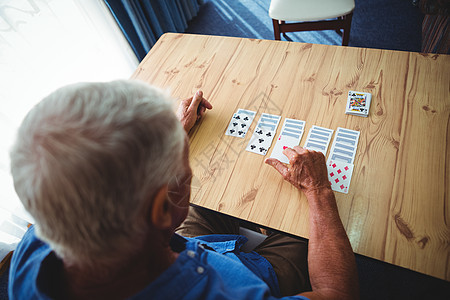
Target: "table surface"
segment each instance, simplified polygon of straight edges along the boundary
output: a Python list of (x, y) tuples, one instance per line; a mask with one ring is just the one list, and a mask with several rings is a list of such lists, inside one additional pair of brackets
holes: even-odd
[[(178, 34), (163, 35), (139, 66), (132, 78), (142, 80), (169, 90), (174, 97), (185, 98), (201, 88), (214, 107), (190, 134), (190, 162), (194, 173), (191, 202), (198, 205), (288, 233), (307, 238), (309, 234), (308, 207), (306, 197), (283, 180), (277, 172), (263, 162), (265, 157), (244, 150), (260, 115), (265, 112), (306, 121), (305, 133), (299, 145), (303, 145), (310, 127), (316, 125), (335, 130), (341, 127), (361, 131), (349, 194), (335, 193), (341, 218), (355, 253), (370, 257), (450, 281), (450, 150), (450, 56), (384, 50), (237, 38)], [(239, 108), (254, 110), (258, 112), (245, 139), (223, 135), (232, 116)], [(368, 118), (344, 114), (348, 90), (370, 92), (373, 97)]]

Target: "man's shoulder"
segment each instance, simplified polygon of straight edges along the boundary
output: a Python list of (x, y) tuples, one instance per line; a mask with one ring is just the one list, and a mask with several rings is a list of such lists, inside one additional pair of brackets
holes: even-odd
[(9, 278), (9, 285), (8, 290), (10, 299), (26, 299), (35, 298), (38, 292), (37, 285), (37, 280), (41, 264), (46, 257), (52, 252), (48, 245), (37, 238), (35, 234), (35, 229), (32, 225), (27, 231), (14, 252), (11, 262)]

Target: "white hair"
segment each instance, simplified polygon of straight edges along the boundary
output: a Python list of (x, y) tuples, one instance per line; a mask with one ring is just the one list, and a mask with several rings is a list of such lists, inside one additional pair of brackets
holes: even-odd
[(94, 265), (113, 260), (112, 255), (128, 255), (136, 246), (135, 242), (142, 237), (145, 220), (137, 218), (149, 194), (154, 196), (158, 190), (181, 172), (185, 133), (172, 108), (173, 100), (161, 90), (140, 82), (121, 80), (105, 83), (80, 83), (61, 88), (44, 99), (29, 112), (19, 129), (16, 142), (11, 152), (11, 170), (16, 191), (24, 206), (36, 220), (36, 232), (39, 238), (48, 243), (59, 256), (76, 264)]

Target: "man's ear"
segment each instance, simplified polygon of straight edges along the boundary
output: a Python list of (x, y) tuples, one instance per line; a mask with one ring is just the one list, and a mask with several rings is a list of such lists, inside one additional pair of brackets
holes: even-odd
[(154, 227), (160, 229), (165, 229), (169, 228), (172, 224), (172, 213), (171, 208), (168, 197), (168, 185), (163, 185), (156, 194), (152, 202), (150, 213), (151, 222)]

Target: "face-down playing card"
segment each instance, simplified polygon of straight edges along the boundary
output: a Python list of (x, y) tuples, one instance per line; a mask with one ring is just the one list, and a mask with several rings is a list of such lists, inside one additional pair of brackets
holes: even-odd
[(284, 163), (288, 164), (289, 162), (288, 158), (283, 154), (283, 150), (287, 148), (287, 147), (292, 148), (295, 146), (299, 145), (301, 139), (303, 134), (304, 130), (305, 121), (293, 119), (286, 118), (282, 127), (281, 132), (276, 142), (273, 150), (270, 157), (275, 158), (279, 160)]
[(325, 157), (333, 132), (333, 130), (326, 128), (313, 125), (310, 130), (308, 134), (308, 136), (304, 145), (304, 148), (311, 150), (319, 151), (323, 153)]
[(238, 110), (233, 116), (226, 131), (225, 135), (244, 138), (256, 114), (256, 112), (248, 110), (242, 109), (238, 109)]
[(336, 131), (335, 137), (331, 148), (328, 160), (341, 161), (349, 164), (353, 164), (355, 158), (360, 132), (358, 131), (338, 127)]
[(246, 148), (247, 151), (265, 156), (267, 152), (271, 145), (279, 123), (281, 116), (274, 115), (268, 114), (263, 113), (260, 118), (257, 124), (253, 134)]

